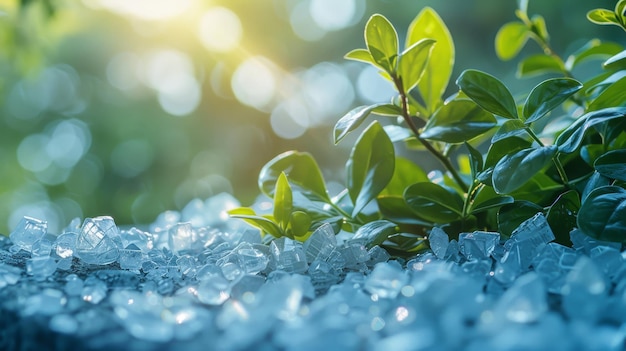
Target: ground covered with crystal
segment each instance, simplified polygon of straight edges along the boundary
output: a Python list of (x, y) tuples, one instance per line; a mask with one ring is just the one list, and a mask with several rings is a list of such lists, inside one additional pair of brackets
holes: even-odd
[(458, 241), (450, 240), (442, 230), (434, 229), (429, 238), (432, 249), (407, 261), (391, 260), (385, 251), (377, 246), (367, 250), (363, 243), (344, 235), (335, 236), (329, 226), (322, 226), (303, 244), (283, 237), (263, 245), (259, 233), (224, 214), (237, 201), (225, 193), (204, 201), (196, 200), (180, 212), (166, 211), (148, 228), (118, 228), (110, 216), (75, 220), (61, 233), (48, 233), (45, 221), (26, 217), (7, 237), (0, 237), (0, 350), (387, 350), (625, 350), (626, 326), (626, 254), (619, 244), (594, 241), (575, 229), (571, 234), (573, 249), (557, 244), (545, 218), (540, 214), (523, 223), (507, 241), (492, 232), (461, 233)]

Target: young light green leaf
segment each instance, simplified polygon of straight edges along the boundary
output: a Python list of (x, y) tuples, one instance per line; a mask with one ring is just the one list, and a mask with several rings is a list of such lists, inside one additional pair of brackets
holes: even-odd
[(504, 139), (511, 138), (516, 137), (514, 138), (528, 139), (529, 135), (526, 129), (528, 127), (521, 120), (515, 119), (511, 119), (505, 121), (496, 132), (493, 136), (491, 140), (492, 144), (498, 142)]
[(538, 15), (534, 15), (531, 20), (532, 24), (532, 29), (531, 27), (532, 32), (536, 34), (538, 37), (547, 42), (549, 40), (549, 36), (546, 25), (545, 20), (542, 16)]
[(616, 150), (608, 151), (595, 160), (594, 166), (595, 170), (604, 176), (608, 178), (626, 181), (626, 149), (620, 149)]
[(371, 112), (371, 113), (383, 116), (401, 116), (402, 114), (402, 110), (399, 106), (392, 104), (377, 104)]
[(526, 124), (532, 123), (544, 116), (582, 88), (582, 84), (576, 80), (569, 78), (552, 78), (544, 81), (537, 85), (530, 93), (525, 102), (523, 110), (523, 114)]
[(517, 0), (517, 4), (519, 11), (524, 14), (527, 14), (528, 4), (528, 0)]
[(587, 19), (596, 24), (603, 25), (620, 25), (620, 21), (616, 17), (614, 12), (606, 9), (595, 9), (587, 12)]
[(434, 112), (441, 102), (451, 76), (454, 64), (455, 56), (454, 44), (450, 33), (447, 27), (436, 11), (429, 7), (425, 7), (410, 24), (408, 30), (405, 47), (410, 47), (415, 43), (425, 38), (429, 38), (435, 40), (436, 44), (432, 50), (426, 69), (418, 84), (418, 90), (426, 105), (427, 112), (430, 113)]
[(593, 39), (589, 41), (574, 53), (567, 58), (565, 66), (567, 70), (571, 70), (584, 62), (594, 59), (609, 59), (623, 51), (620, 44), (609, 42), (604, 43), (597, 39)]
[(389, 73), (395, 72), (398, 53), (398, 39), (396, 31), (390, 22), (383, 16), (379, 14), (374, 14), (368, 21), (365, 28), (365, 39), (367, 47), (374, 61), (384, 70)]
[(617, 106), (623, 106), (626, 102), (626, 77), (623, 77), (607, 87), (604, 91), (597, 96), (588, 106), (587, 111), (593, 111), (605, 108)]
[(554, 73), (563, 74), (567, 72), (562, 61), (552, 56), (541, 54), (535, 54), (537, 55), (532, 55), (525, 58), (520, 62), (516, 73), (518, 77), (530, 77), (548, 73)]
[(435, 42), (433, 39), (422, 39), (409, 47), (400, 55), (398, 66), (398, 74), (402, 80), (404, 91), (407, 93), (417, 86), (425, 71)]
[(496, 78), (486, 73), (476, 70), (464, 70), (457, 80), (456, 83), (463, 92), (477, 104), (484, 109), (492, 113), (506, 118), (517, 119), (517, 108), (513, 96), (503, 83)]
[(441, 141), (448, 143), (461, 143), (472, 139), (483, 134), (493, 128), (497, 124), (494, 116), (480, 107), (471, 100), (453, 100), (446, 104), (441, 106), (428, 121), (421, 135), (422, 138), (427, 139)]
[(284, 172), (291, 184), (297, 186), (301, 192), (311, 200), (330, 203), (330, 199), (328, 195), (322, 174), (315, 160), (311, 154), (304, 152), (292, 151), (288, 151), (277, 156), (264, 165), (259, 174), (258, 184), (261, 191), (269, 197), (273, 197), (276, 183), (280, 174)]
[(350, 132), (358, 128), (374, 109), (381, 106), (385, 106), (390, 104), (376, 104), (374, 105), (368, 105), (356, 107), (345, 115), (335, 124), (334, 129), (334, 141), (336, 145)]
[(415, 183), (429, 181), (426, 172), (420, 168), (417, 164), (403, 157), (396, 157), (393, 176), (387, 185), (379, 195), (395, 195), (402, 196), (407, 187)]
[(374, 121), (369, 126), (361, 135), (353, 148), (346, 166), (347, 174), (347, 188), (354, 207), (352, 214), (353, 218), (373, 199), (384, 189), (392, 177), (394, 172), (395, 156), (393, 145), (391, 141), (378, 122)]
[(529, 37), (529, 31), (527, 26), (521, 22), (515, 21), (507, 23), (500, 28), (496, 35), (495, 42), (495, 48), (498, 58), (505, 61), (509, 60), (515, 57), (520, 51), (523, 48)]
[(582, 116), (560, 134), (555, 143), (559, 147), (559, 152), (568, 154), (574, 152), (580, 145), (587, 131), (596, 125), (612, 120), (626, 117), (626, 107), (612, 107), (590, 112)]
[(311, 227), (312, 221), (311, 217), (307, 213), (303, 211), (293, 211), (290, 216), (288, 230), (290, 230), (294, 237), (301, 241), (307, 240), (305, 236)]
[(273, 216), (280, 227), (284, 230), (287, 228), (293, 208), (292, 191), (284, 172), (281, 172), (276, 183), (274, 195), (273, 212)]
[(497, 163), (493, 171), (492, 180), (495, 191), (500, 194), (509, 194), (519, 188), (549, 163), (557, 151), (557, 147), (552, 145), (543, 147), (526, 149), (507, 155)]
[(404, 197), (407, 204), (414, 212), (420, 218), (436, 223), (448, 223), (461, 218), (463, 206), (463, 201), (460, 195), (454, 191), (450, 191), (440, 185), (429, 182), (421, 182), (412, 185), (405, 190)]
[(354, 49), (346, 54), (344, 57), (346, 59), (372, 64), (372, 65), (377, 66), (377, 64), (372, 57), (372, 56), (368, 50), (364, 49)]
[(588, 235), (599, 240), (618, 242), (626, 242), (626, 190), (620, 187), (614, 186), (603, 186), (592, 191), (582, 204), (578, 214), (577, 220), (578, 228)]
[(368, 249), (381, 244), (391, 235), (398, 232), (396, 224), (386, 220), (377, 220), (365, 224), (357, 230), (351, 240), (363, 242)]
[(616, 54), (608, 59), (603, 63), (603, 67), (608, 70), (618, 70), (626, 68), (626, 50), (625, 50)]
[(238, 218), (243, 220), (249, 224), (259, 229), (263, 235), (269, 234), (277, 238), (283, 236), (283, 232), (275, 222), (270, 219), (266, 217), (256, 215), (256, 214), (252, 208), (248, 208), (242, 207), (243, 208), (238, 208), (228, 211), (229, 215), (233, 218)]

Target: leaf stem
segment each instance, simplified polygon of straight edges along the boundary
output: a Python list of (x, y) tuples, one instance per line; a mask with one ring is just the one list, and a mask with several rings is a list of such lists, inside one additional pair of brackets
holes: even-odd
[[(558, 151), (553, 157), (552, 159), (554, 163), (560, 178), (562, 182), (566, 187), (570, 188), (570, 184), (566, 173), (561, 162), (560, 161), (558, 157)], [(544, 144), (534, 132), (530, 127), (526, 126), (525, 129), (532, 139), (536, 141), (541, 147), (542, 147), (546, 146)]]
[(467, 193), (469, 189), (467, 185), (456, 170), (448, 158), (440, 152), (431, 144), (420, 136), (419, 130), (411, 118), (408, 107), (408, 97), (403, 87), (402, 81), (396, 75), (391, 75), (397, 90), (399, 92), (402, 105), (402, 117), (418, 140), (431, 154), (437, 158), (451, 175), (460, 188), (466, 193)]

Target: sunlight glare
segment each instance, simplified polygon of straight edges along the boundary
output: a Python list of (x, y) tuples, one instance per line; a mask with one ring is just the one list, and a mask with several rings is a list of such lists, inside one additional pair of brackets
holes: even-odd
[(241, 22), (238, 16), (232, 11), (224, 7), (218, 6), (210, 9), (203, 15), (200, 21), (198, 34), (203, 44), (209, 51), (218, 52), (227, 52), (236, 48), (239, 44), (243, 36), (243, 31)]

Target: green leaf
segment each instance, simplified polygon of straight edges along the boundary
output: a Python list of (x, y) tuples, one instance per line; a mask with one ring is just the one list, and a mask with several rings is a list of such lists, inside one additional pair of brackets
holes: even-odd
[(514, 203), (502, 206), (498, 212), (497, 218), (498, 226), (498, 230), (503, 236), (510, 237), (513, 231), (519, 227), (519, 225), (539, 212), (542, 212), (543, 208), (529, 201), (515, 201)]
[(529, 37), (529, 31), (526, 25), (521, 22), (516, 21), (507, 23), (500, 28), (496, 35), (495, 42), (495, 48), (498, 58), (505, 61), (509, 60), (515, 57), (520, 51), (523, 48)]
[(470, 140), (490, 130), (497, 124), (494, 116), (480, 107), (470, 100), (453, 100), (440, 107), (428, 121), (421, 135), (422, 138), (450, 143), (459, 143)]
[(269, 234), (277, 238), (283, 236), (283, 232), (279, 226), (273, 221), (266, 217), (256, 215), (256, 214), (252, 208), (247, 208), (244, 207), (231, 210), (228, 212), (231, 217), (241, 219), (253, 226), (261, 230), (262, 234)]
[(372, 105), (376, 107), (370, 112), (372, 113), (383, 116), (401, 116), (402, 114), (402, 110), (400, 107), (393, 104), (379, 104), (375, 105)]
[(292, 232), (294, 237), (299, 240), (302, 241), (306, 240), (306, 234), (308, 233), (312, 223), (312, 219), (306, 212), (302, 211), (294, 211), (290, 216), (288, 229)]
[(507, 155), (498, 162), (494, 169), (492, 179), (494, 188), (497, 193), (502, 194), (510, 193), (519, 188), (549, 163), (557, 151), (557, 147), (552, 145), (538, 148), (530, 148), (518, 151)]
[(330, 204), (330, 201), (321, 172), (315, 160), (310, 153), (294, 151), (288, 151), (277, 156), (264, 165), (260, 172), (258, 182), (260, 190), (269, 197), (273, 197), (274, 187), (281, 172), (285, 173), (292, 186), (297, 186), (302, 193), (309, 198), (315, 201), (322, 201)]
[(478, 173), (482, 172), (484, 167), (483, 157), (481, 153), (475, 148), (466, 142), (465, 145), (469, 152), (469, 159), (471, 175), (472, 179), (475, 179)]
[(594, 111), (599, 109), (612, 107), (619, 106), (623, 106), (626, 102), (626, 77), (623, 77), (607, 87), (607, 88), (590, 103), (586, 111)]
[(407, 204), (414, 212), (417, 216), (431, 222), (438, 223), (448, 223), (461, 218), (463, 206), (463, 201), (459, 194), (453, 191), (448, 190), (442, 186), (434, 183), (426, 182), (420, 182), (412, 185), (405, 190), (404, 197)]
[(397, 228), (396, 224), (386, 220), (378, 220), (367, 223), (359, 228), (355, 233), (351, 240), (362, 241), (368, 250), (374, 246), (382, 244), (390, 235), (397, 233)]
[(402, 80), (404, 91), (407, 93), (417, 86), (425, 71), (435, 43), (434, 39), (422, 39), (409, 47), (401, 54), (398, 65), (398, 74)]
[(523, 115), (526, 120), (525, 123), (528, 124), (532, 123), (544, 116), (582, 88), (582, 84), (576, 80), (569, 78), (553, 78), (542, 82), (533, 88), (526, 100), (523, 110)]
[(382, 191), (393, 176), (395, 160), (395, 155), (393, 145), (391, 141), (379, 123), (374, 121), (361, 135), (353, 148), (346, 166), (347, 172), (347, 185), (350, 197), (354, 205), (352, 216), (356, 216), (364, 207)]
[(336, 145), (350, 132), (358, 128), (369, 115), (372, 111), (378, 107), (389, 105), (390, 104), (378, 104), (374, 105), (368, 105), (356, 107), (345, 115), (335, 124), (334, 129), (334, 141)]
[(402, 196), (390, 195), (383, 195), (376, 198), (379, 209), (383, 216), (385, 218), (396, 223), (411, 225), (432, 227), (435, 223), (418, 218), (414, 212), (408, 206)]
[(475, 70), (464, 70), (457, 80), (456, 83), (463, 92), (477, 104), (487, 111), (500, 116), (513, 119), (517, 118), (517, 109), (514, 98), (504, 84), (494, 77), (481, 71)]
[(545, 22), (545, 20), (542, 16), (538, 15), (534, 15), (532, 18), (532, 29), (533, 33), (534, 33), (544, 41), (546, 42), (549, 40), (549, 36)]
[(582, 63), (592, 59), (609, 59), (622, 51), (622, 46), (616, 43), (608, 42), (604, 43), (597, 39), (593, 39), (589, 41), (582, 47), (567, 58), (566, 65), (566, 69), (571, 70)]
[(576, 217), (581, 205), (580, 199), (577, 192), (574, 190), (570, 190), (560, 195), (549, 208), (546, 214), (546, 218), (555, 236), (557, 242), (561, 244), (571, 246), (571, 242), (569, 236), (570, 231), (577, 226)]
[(495, 143), (505, 139), (514, 137), (524, 139), (528, 139), (529, 135), (526, 129), (527, 126), (521, 120), (515, 119), (506, 120), (493, 136), (491, 140), (492, 143)]
[(588, 20), (596, 24), (603, 25), (620, 25), (620, 21), (616, 17), (614, 12), (606, 9), (595, 9), (588, 12), (587, 15)]
[(583, 203), (579, 211), (577, 220), (578, 228), (588, 235), (599, 240), (618, 242), (626, 242), (626, 190), (620, 187), (614, 186), (605, 186), (596, 189), (590, 193)]
[(497, 194), (492, 187), (483, 186), (478, 192), (472, 202), (469, 210), (469, 214), (474, 215), (486, 211), (490, 209), (497, 208), (514, 202), (514, 198), (510, 196)]
[(560, 134), (555, 143), (559, 148), (559, 152), (564, 153), (573, 153), (581, 144), (585, 134), (588, 130), (601, 123), (620, 118), (624, 118), (626, 115), (626, 107), (614, 107), (590, 112), (582, 116)]
[(425, 71), (421, 79), (418, 84), (418, 90), (426, 105), (429, 113), (433, 113), (439, 105), (451, 77), (454, 64), (455, 52), (453, 41), (448, 28), (436, 12), (436, 11), (429, 7), (425, 7), (410, 24), (408, 30), (405, 47), (409, 47), (415, 43), (425, 38), (433, 39), (437, 42), (433, 49)]
[(415, 137), (414, 136), (411, 131), (407, 128), (401, 126), (395, 125), (385, 125), (383, 128), (393, 143), (404, 141), (409, 138)]
[(276, 183), (274, 198), (274, 202), (273, 215), (279, 226), (284, 230), (287, 228), (293, 208), (292, 192), (286, 176), (284, 172), (281, 172)]
[(525, 139), (517, 138), (505, 138), (491, 144), (487, 153), (484, 163), (484, 170), (478, 174), (477, 179), (484, 184), (492, 184), (492, 176), (493, 170), (498, 162), (506, 155), (527, 148), (531, 146), (531, 142)]
[(395, 72), (398, 53), (398, 40), (396, 31), (390, 22), (383, 16), (379, 14), (374, 14), (368, 21), (365, 28), (365, 39), (367, 47), (374, 61), (385, 71), (389, 73)]
[(372, 64), (372, 65), (377, 66), (377, 64), (368, 50), (364, 49), (354, 49), (346, 54), (344, 57), (346, 59)]
[(524, 59), (518, 64), (517, 75), (519, 77), (529, 77), (547, 73), (555, 73), (562, 74), (566, 72), (563, 62), (552, 56), (541, 54), (535, 54)]
[(599, 187), (606, 186), (610, 184), (610, 179), (604, 176), (595, 170), (594, 172), (589, 178), (583, 190), (581, 197), (582, 201), (584, 201), (592, 191)]
[(618, 70), (626, 68), (626, 50), (625, 50), (616, 54), (608, 59), (603, 63), (603, 67), (608, 70)]
[(402, 196), (407, 187), (415, 183), (428, 181), (428, 178), (425, 172), (415, 163), (403, 157), (396, 157), (393, 176), (387, 185), (379, 195), (393, 195)]
[(615, 150), (609, 151), (600, 156), (594, 163), (594, 167), (599, 173), (608, 178), (626, 181), (626, 149)]

